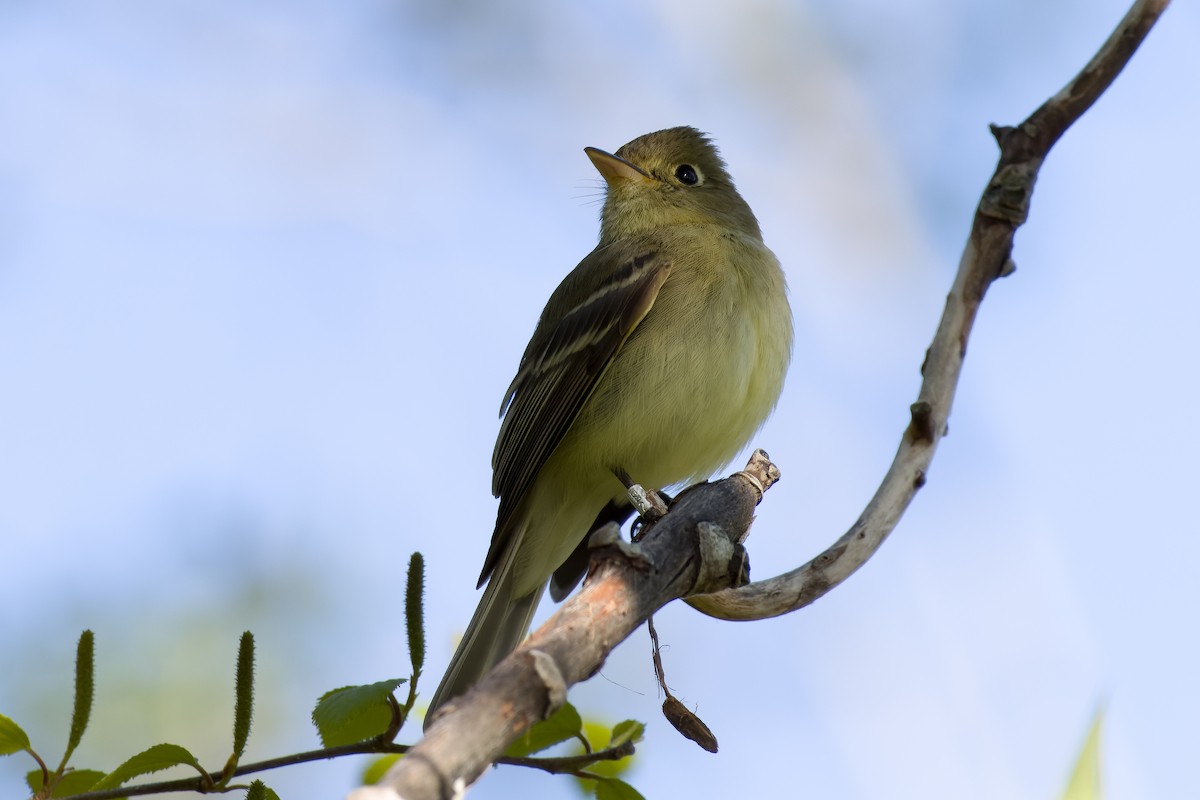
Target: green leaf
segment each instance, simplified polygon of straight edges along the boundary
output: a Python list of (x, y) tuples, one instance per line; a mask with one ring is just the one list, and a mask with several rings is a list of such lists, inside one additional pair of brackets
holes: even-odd
[(254, 780), (251, 784), (246, 795), (246, 800), (279, 800), (278, 796), (272, 789), (268, 787), (260, 780)]
[(405, 679), (394, 679), (367, 685), (350, 686), (332, 690), (321, 697), (313, 711), (312, 718), (324, 746), (331, 747), (364, 741), (385, 732), (392, 720), (392, 712), (388, 699), (396, 688), (407, 681)]
[[(640, 737), (640, 730), (636, 730), (630, 726), (642, 727), (640, 723), (630, 721), (622, 722), (610, 730), (607, 725), (593, 720), (584, 721), (583, 729), (586, 737), (591, 744), (593, 752), (620, 744), (616, 737), (636, 734)], [(627, 772), (634, 764), (632, 756), (615, 761), (606, 759), (593, 761), (585, 768), (591, 779), (604, 778), (615, 778)], [(585, 792), (589, 791), (590, 784), (580, 783)], [(582, 747), (577, 754), (582, 754)]]
[(645, 800), (643, 796), (629, 784), (617, 778), (604, 778), (596, 781), (595, 794), (597, 800)]
[[(77, 769), (67, 771), (55, 784), (51, 797), (58, 798), (79, 794), (89, 791), (98, 781), (104, 777), (105, 773), (97, 770)], [(40, 768), (29, 772), (26, 776), (26, 781), (30, 788), (35, 794), (42, 789), (43, 772)]]
[(94, 785), (92, 789), (96, 791), (115, 788), (138, 776), (155, 772), (179, 765), (190, 765), (203, 775), (207, 773), (196, 759), (186, 748), (172, 744), (157, 744), (129, 759)]
[(30, 739), (20, 726), (7, 716), (0, 714), (0, 756), (28, 750), (31, 746)]
[(1085, 742), (1076, 762), (1066, 790), (1063, 795), (1063, 800), (1099, 800), (1102, 796), (1100, 751), (1103, 710), (1099, 710), (1095, 715)]
[(402, 757), (402, 754), (395, 753), (381, 756), (371, 761), (363, 772), (361, 783), (364, 785), (369, 785), (377, 783), (391, 767), (397, 761)]
[(644, 724), (635, 720), (625, 720), (613, 726), (608, 746), (610, 748), (618, 746), (628, 741), (638, 742), (642, 740), (644, 734), (645, 728)]
[(505, 756), (522, 757), (547, 749), (552, 746), (580, 735), (582, 730), (582, 721), (576, 709), (569, 703), (565, 703), (555, 713), (548, 718), (532, 726), (505, 751)]
[(75, 693), (71, 725), (67, 747), (60, 770), (65, 767), (71, 755), (79, 744), (89, 720), (94, 697), (94, 633), (90, 630), (83, 630), (77, 645), (77, 654), (75, 676)]

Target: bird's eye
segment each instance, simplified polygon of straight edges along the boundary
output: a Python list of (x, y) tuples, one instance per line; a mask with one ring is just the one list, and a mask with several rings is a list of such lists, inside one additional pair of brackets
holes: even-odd
[(690, 186), (695, 185), (700, 181), (699, 176), (695, 168), (688, 164), (683, 164), (676, 168), (675, 175), (676, 179), (681, 183)]

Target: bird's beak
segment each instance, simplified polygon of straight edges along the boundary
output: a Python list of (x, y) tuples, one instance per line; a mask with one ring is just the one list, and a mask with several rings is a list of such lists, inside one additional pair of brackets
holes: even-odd
[(586, 147), (584, 151), (610, 187), (616, 182), (625, 181), (650, 182), (654, 180), (649, 174), (633, 164), (619, 157), (593, 147)]

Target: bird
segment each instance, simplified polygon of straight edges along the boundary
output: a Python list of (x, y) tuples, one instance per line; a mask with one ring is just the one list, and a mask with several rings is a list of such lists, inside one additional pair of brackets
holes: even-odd
[(744, 448), (778, 403), (791, 357), (794, 328), (784, 273), (710, 137), (689, 125), (646, 133), (611, 153), (589, 146), (585, 152), (606, 183), (598, 244), (562, 281), (548, 299), (501, 405), (502, 421), (493, 454), (493, 493), (499, 500), (496, 523), (477, 587), (487, 587), (428, 709), (427, 725), (438, 708), (466, 691), (524, 639), (547, 584), (555, 602), (564, 599), (585, 574), (589, 533), (610, 521), (622, 523), (633, 513), (628, 491), (634, 483), (654, 490), (707, 479)]

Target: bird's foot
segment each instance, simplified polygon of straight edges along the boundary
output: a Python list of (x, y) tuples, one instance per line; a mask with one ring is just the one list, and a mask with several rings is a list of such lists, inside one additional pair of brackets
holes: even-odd
[(657, 491), (648, 491), (638, 484), (634, 483), (627, 486), (627, 492), (631, 502), (644, 522), (655, 522), (662, 518), (668, 512), (667, 504)]

